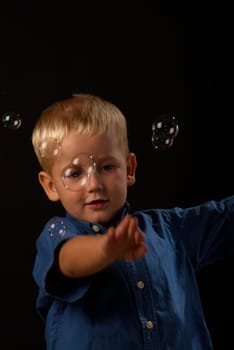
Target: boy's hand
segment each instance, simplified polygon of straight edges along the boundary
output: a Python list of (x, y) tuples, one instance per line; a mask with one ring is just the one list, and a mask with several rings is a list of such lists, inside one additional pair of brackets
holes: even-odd
[(117, 227), (110, 227), (105, 235), (104, 243), (103, 248), (104, 254), (113, 260), (125, 260), (132, 261), (140, 258), (144, 256), (147, 252), (147, 248), (144, 242), (145, 237), (144, 233), (139, 230), (138, 226), (138, 222), (137, 218), (127, 215), (123, 219)]

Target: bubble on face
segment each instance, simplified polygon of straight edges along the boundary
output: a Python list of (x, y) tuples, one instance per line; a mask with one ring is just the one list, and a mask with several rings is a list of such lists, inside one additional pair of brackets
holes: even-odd
[(72, 191), (79, 191), (87, 184), (88, 184), (90, 176), (91, 176), (96, 169), (96, 164), (94, 160), (92, 155), (84, 153), (83, 153), (76, 155), (71, 161), (67, 168), (65, 169), (61, 178), (66, 189), (68, 189)]
[(14, 130), (16, 130), (20, 128), (22, 124), (22, 118), (20, 114), (20, 113), (12, 111), (13, 112), (6, 112), (3, 114), (1, 122), (3, 127), (7, 129)]
[(61, 146), (59, 142), (54, 138), (48, 138), (44, 140), (43, 140), (39, 146), (39, 151), (42, 158), (47, 159), (52, 159), (59, 155), (61, 151)]
[(153, 146), (156, 150), (167, 150), (173, 145), (175, 137), (177, 136), (179, 131), (179, 127), (177, 119), (172, 115), (166, 114), (162, 114), (164, 115), (161, 115), (153, 121), (152, 126), (152, 135), (151, 139)]

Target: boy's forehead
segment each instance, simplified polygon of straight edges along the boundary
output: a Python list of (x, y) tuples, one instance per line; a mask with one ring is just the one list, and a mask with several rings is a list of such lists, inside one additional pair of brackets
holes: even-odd
[(70, 133), (66, 136), (61, 144), (61, 155), (65, 157), (71, 157), (77, 154), (81, 153), (92, 154), (97, 156), (102, 154), (104, 155), (108, 154), (110, 155), (114, 152), (118, 151), (121, 148), (117, 141), (117, 137), (114, 135), (109, 135), (105, 133), (92, 135), (90, 134), (78, 134), (74, 132)]
[(110, 135), (106, 133), (90, 134), (79, 134), (75, 132), (71, 132), (67, 134), (67, 135), (63, 140), (61, 144), (62, 149), (72, 150), (73, 149), (79, 149), (82, 151), (89, 148), (98, 147), (108, 147), (116, 145), (117, 138), (116, 135)]
[(55, 161), (56, 162), (70, 161), (79, 154), (87, 154), (91, 155), (97, 159), (112, 158), (118, 158), (122, 154), (126, 155), (124, 151), (123, 145), (120, 144), (119, 138), (115, 135), (110, 135), (106, 133), (92, 134), (79, 134), (74, 131), (70, 131), (64, 138), (61, 142), (54, 138), (50, 137), (43, 141), (39, 146), (39, 151), (42, 158)]

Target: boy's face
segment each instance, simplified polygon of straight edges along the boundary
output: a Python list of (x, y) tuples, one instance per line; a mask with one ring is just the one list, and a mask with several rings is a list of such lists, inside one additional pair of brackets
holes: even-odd
[[(74, 217), (82, 221), (87, 221), (105, 224), (111, 221), (124, 204), (127, 197), (127, 187), (131, 185), (135, 182), (135, 178), (136, 160), (135, 155), (131, 153), (127, 159), (115, 136), (109, 136), (105, 134), (91, 135), (79, 135), (72, 131), (66, 137), (63, 141), (61, 149), (61, 153), (55, 160), (52, 169), (51, 176), (43, 171), (39, 173), (39, 180), (50, 200), (55, 201), (60, 200), (65, 209)], [(93, 157), (94, 163), (90, 160), (90, 155)], [(69, 184), (68, 188), (65, 187)]]

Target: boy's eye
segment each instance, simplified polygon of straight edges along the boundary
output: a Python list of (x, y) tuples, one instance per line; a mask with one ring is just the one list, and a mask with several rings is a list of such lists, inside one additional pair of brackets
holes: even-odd
[(104, 165), (103, 168), (105, 170), (109, 170), (113, 169), (114, 166), (109, 164), (108, 165)]
[(66, 170), (64, 174), (65, 177), (70, 177), (77, 178), (83, 175), (83, 173), (82, 169), (69, 168), (67, 169)]
[(110, 171), (115, 169), (116, 167), (116, 165), (111, 164), (107, 164), (102, 166), (101, 165), (101, 169), (104, 171)]

